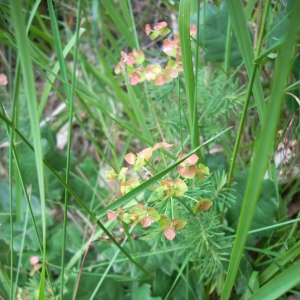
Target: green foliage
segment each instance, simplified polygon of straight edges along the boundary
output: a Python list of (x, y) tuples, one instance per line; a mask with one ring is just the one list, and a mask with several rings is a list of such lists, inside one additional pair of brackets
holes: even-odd
[[(278, 207), (278, 204), (276, 200), (276, 192), (274, 183), (270, 180), (264, 180), (254, 215), (250, 230), (253, 230), (274, 225), (276, 211)], [(228, 223), (232, 228), (236, 229), (241, 210), (243, 200), (248, 177), (250, 172), (248, 170), (244, 172), (239, 174), (235, 179), (235, 183), (234, 190), (232, 193), (236, 200), (234, 204), (228, 209), (226, 218), (227, 216)], [(271, 229), (267, 230), (253, 234), (248, 237), (247, 244), (253, 246), (258, 238), (264, 236), (269, 237), (272, 231)]]
[[(200, 17), (201, 23), (199, 29), (199, 44), (205, 51), (203, 57), (207, 60), (214, 62), (222, 62), (226, 61), (226, 45), (228, 36), (227, 35), (227, 30), (229, 17), (227, 9), (225, 3), (223, 2), (220, 8), (216, 8), (213, 4), (209, 3), (206, 4), (206, 9), (202, 8), (200, 11)], [(231, 66), (237, 66), (241, 64), (242, 58), (238, 43), (236, 39), (234, 32), (231, 38), (230, 61)], [(194, 13), (191, 18), (191, 22), (195, 24), (196, 17)]]
[[(299, 140), (299, 100), (299, 4), (298, 0), (276, 1), (220, 1), (124, 1), (22, 1), (0, 2), (1, 49), (0, 64), (0, 210), (2, 233), (0, 237), (0, 298), (13, 299), (207, 299), (283, 299), (299, 292), (300, 231), (297, 225), (300, 219), (297, 203), (299, 196)], [(277, 152), (278, 145), (283, 145), (284, 151)]]

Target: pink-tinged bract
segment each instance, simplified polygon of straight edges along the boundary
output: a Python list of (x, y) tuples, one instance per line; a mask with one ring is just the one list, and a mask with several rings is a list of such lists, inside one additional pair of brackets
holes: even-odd
[(193, 213), (197, 213), (201, 211), (205, 211), (209, 209), (213, 204), (213, 202), (209, 199), (203, 199), (199, 201), (198, 201), (195, 206), (193, 210)]
[(154, 81), (154, 84), (160, 86), (164, 85), (168, 80), (168, 75), (166, 74), (160, 74), (158, 75), (157, 75)]
[(196, 174), (196, 168), (195, 166), (191, 166), (185, 167), (179, 166), (178, 169), (179, 174), (186, 178), (193, 179)]
[(166, 66), (165, 69), (167, 73), (168, 73), (171, 78), (173, 78), (173, 79), (178, 77), (178, 73), (177, 70), (169, 66)]
[(141, 220), (142, 227), (148, 227), (153, 223), (155, 222), (154, 218), (150, 216), (147, 216)]
[(127, 163), (132, 165), (134, 164), (136, 159), (136, 155), (132, 153), (128, 153), (125, 157), (126, 158), (124, 158)]
[(109, 221), (115, 221), (117, 218), (116, 213), (114, 211), (110, 210), (107, 211), (107, 216)]
[[(190, 156), (181, 163), (180, 166), (187, 166), (194, 165), (198, 160), (199, 159), (197, 155), (195, 154), (193, 154)], [(187, 155), (186, 154), (183, 153), (179, 154), (178, 159), (182, 159), (182, 158)]]
[(145, 32), (147, 36), (150, 34), (151, 30), (151, 28), (149, 24), (147, 24), (145, 28)]
[(139, 83), (141, 79), (141, 77), (139, 73), (137, 72), (133, 72), (130, 77), (130, 81), (131, 85), (135, 85)]
[(131, 53), (130, 52), (127, 56), (127, 60), (126, 60), (128, 65), (133, 65), (136, 61), (136, 57)]
[(143, 51), (139, 50), (137, 50), (134, 47), (133, 51), (133, 54), (136, 59), (135, 64), (140, 64), (144, 62), (145, 58)]
[(30, 259), (30, 264), (35, 265), (39, 262), (39, 258), (36, 256), (32, 256)]
[(163, 50), (167, 55), (171, 56), (175, 56), (177, 52), (176, 47), (177, 49), (176, 42), (174, 45), (174, 42), (168, 39), (165, 39), (163, 43)]
[(164, 234), (165, 236), (168, 240), (172, 240), (174, 239), (176, 235), (175, 231), (171, 229), (166, 229), (168, 230), (164, 230)]
[(154, 151), (158, 149), (159, 148), (168, 148), (173, 146), (173, 144), (169, 144), (165, 142), (158, 142), (160, 143), (156, 143), (152, 148), (152, 151)]
[(4, 86), (8, 84), (7, 76), (6, 75), (1, 73), (0, 76), (0, 85)]
[(148, 159), (152, 157), (152, 148), (150, 147), (148, 148), (146, 148), (137, 154), (138, 157), (143, 157), (144, 159)]
[(167, 27), (167, 23), (165, 22), (160, 22), (155, 25), (154, 26), (154, 30), (159, 30), (165, 27)]
[(120, 53), (124, 60), (125, 62), (127, 59), (127, 53), (126, 53), (123, 51), (120, 52)]
[(197, 32), (197, 28), (195, 24), (191, 24), (190, 27), (190, 35), (193, 37), (195, 37)]

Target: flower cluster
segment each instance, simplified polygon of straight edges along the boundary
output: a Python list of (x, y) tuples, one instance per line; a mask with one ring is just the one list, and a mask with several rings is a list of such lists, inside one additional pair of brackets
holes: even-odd
[[(173, 40), (165, 39), (163, 43), (163, 52), (174, 59), (169, 60), (165, 68), (163, 68), (158, 64), (144, 66), (139, 66), (144, 62), (145, 58), (144, 53), (140, 50), (133, 49), (133, 52), (128, 54), (122, 51), (121, 54), (122, 58), (116, 66), (114, 72), (118, 74), (126, 72), (128, 76), (131, 85), (135, 85), (146, 80), (147, 81), (153, 80), (155, 85), (161, 86), (173, 79), (178, 77), (178, 73), (183, 71), (183, 68), (181, 60), (181, 56), (180, 39), (178, 34), (175, 34)], [(149, 24), (147, 24), (145, 30), (146, 35), (149, 36), (152, 40), (159, 36), (167, 35), (170, 31), (165, 21), (155, 24), (152, 30)], [(197, 30), (195, 25), (190, 25), (190, 34), (193, 38), (196, 34)]]
[[(154, 207), (147, 207), (142, 204), (137, 204), (125, 212), (122, 207), (118, 207), (117, 211), (108, 210), (107, 214), (109, 221), (115, 221), (118, 216), (120, 220), (127, 224), (134, 226), (140, 222), (143, 227), (149, 227), (156, 221), (167, 239), (172, 240), (176, 235), (176, 231), (182, 229), (188, 222), (180, 218), (175, 218), (171, 219), (166, 216), (166, 211), (158, 212)], [(179, 177), (173, 179), (169, 177), (159, 181), (156, 188), (152, 188), (157, 198), (163, 200), (172, 197), (178, 198), (183, 196), (189, 190), (185, 180), (190, 179), (195, 177), (201, 180), (207, 175), (209, 174), (209, 169), (205, 166), (201, 164), (195, 165), (198, 161), (198, 155), (192, 154), (181, 162), (178, 167)], [(131, 169), (134, 172), (142, 168), (147, 164), (150, 165), (153, 152), (160, 148), (168, 148), (173, 145), (165, 142), (160, 142), (151, 147), (146, 148), (136, 154), (132, 153), (128, 153), (125, 157), (125, 161), (134, 168)], [(141, 183), (138, 179), (132, 178), (126, 179), (126, 174), (128, 168), (123, 167), (118, 175), (114, 170), (106, 171), (106, 176), (109, 181), (116, 179), (121, 182), (120, 188), (120, 192), (124, 195), (139, 186)], [(196, 204), (193, 209), (193, 213), (197, 213), (209, 209), (213, 203), (210, 199), (203, 199), (199, 201), (195, 200)], [(182, 153), (177, 157), (180, 161), (187, 155)], [(184, 179), (179, 178), (180, 176)]]

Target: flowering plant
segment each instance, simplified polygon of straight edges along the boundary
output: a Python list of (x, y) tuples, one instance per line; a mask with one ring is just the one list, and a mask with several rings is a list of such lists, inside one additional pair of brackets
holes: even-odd
[[(151, 226), (155, 223), (158, 223), (158, 228), (155, 233), (163, 233), (168, 240), (172, 240), (176, 237), (176, 232), (186, 227), (187, 221), (178, 217), (174, 217), (174, 213), (167, 207), (158, 209), (161, 203), (172, 201), (185, 196), (189, 189), (186, 180), (196, 177), (197, 173), (197, 169), (205, 170), (200, 178), (197, 176), (201, 181), (205, 176), (210, 174), (208, 168), (201, 164), (197, 165), (198, 159), (198, 155), (192, 154), (179, 164), (177, 178), (173, 178), (169, 177), (160, 179), (156, 185), (151, 188), (154, 196), (144, 203), (138, 203), (127, 209), (120, 207), (115, 211), (107, 210), (107, 216), (110, 221), (115, 221), (119, 218), (124, 223), (134, 226), (139, 223), (145, 228)], [(156, 143), (153, 147), (146, 148), (136, 154), (131, 152), (125, 155), (125, 161), (132, 166), (131, 172), (145, 171), (150, 174), (156, 170), (152, 163), (152, 155), (159, 149), (167, 149), (174, 145), (164, 142)], [(114, 170), (105, 172), (108, 180), (112, 180), (117, 179), (121, 181), (120, 188), (121, 195), (124, 195), (136, 188), (141, 184), (140, 180), (132, 177), (127, 179), (126, 173), (129, 168), (122, 168), (118, 175)], [(196, 203), (190, 210), (193, 214), (209, 209), (213, 203), (210, 199), (205, 199), (201, 200), (193, 199)], [(183, 153), (178, 156), (178, 160), (182, 160), (187, 155)], [(153, 201), (157, 201), (155, 207), (149, 206)], [(148, 165), (150, 170), (146, 169)]]
[[(169, 82), (173, 79), (178, 77), (179, 72), (183, 71), (181, 56), (180, 39), (179, 34), (174, 34), (174, 38), (173, 40), (166, 38), (163, 42), (163, 52), (169, 56), (175, 58), (169, 60), (165, 68), (162, 67), (158, 64), (148, 65), (144, 68), (143, 64), (145, 60), (145, 55), (141, 50), (133, 49), (132, 53), (121, 52), (121, 59), (116, 66), (114, 70), (116, 74), (126, 73), (129, 79), (131, 85), (135, 85), (144, 81), (153, 81), (155, 85), (161, 86)], [(146, 35), (152, 40), (160, 36), (164, 36), (170, 33), (171, 31), (167, 26), (167, 22), (160, 22), (153, 26), (153, 30), (149, 24), (146, 25), (145, 30)], [(190, 33), (191, 37), (195, 37), (197, 30), (196, 26), (192, 24), (190, 27)]]

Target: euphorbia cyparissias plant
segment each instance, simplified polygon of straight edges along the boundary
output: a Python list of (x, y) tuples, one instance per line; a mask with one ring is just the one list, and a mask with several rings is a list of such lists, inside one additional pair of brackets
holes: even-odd
[[(183, 228), (188, 222), (180, 218), (174, 218), (171, 220), (167, 215), (169, 209), (165, 209), (160, 213), (153, 207), (148, 207), (140, 203), (135, 205), (131, 208), (124, 211), (122, 207), (118, 207), (117, 212), (110, 210), (107, 211), (107, 216), (110, 221), (114, 221), (118, 218), (124, 222), (133, 226), (140, 222), (141, 226), (146, 228), (157, 222), (159, 223), (160, 230), (154, 229), (158, 234), (161, 229), (168, 240), (174, 239), (177, 231)], [(155, 199), (162, 199), (182, 197), (188, 191), (188, 187), (185, 181), (178, 177), (174, 179), (169, 177), (158, 181), (159, 187), (152, 189)], [(168, 148), (173, 145), (165, 142), (160, 142), (151, 147), (146, 148), (136, 154), (132, 152), (125, 155), (125, 160), (128, 164), (133, 165), (132, 172), (136, 172), (142, 168), (147, 172), (145, 165), (149, 164), (150, 169), (151, 159), (154, 151), (160, 148)], [(200, 163), (197, 167), (198, 156), (193, 154), (188, 157), (179, 165), (178, 170), (179, 174), (185, 178), (192, 178), (196, 175), (198, 179), (203, 179), (205, 175), (209, 174), (208, 168)], [(126, 175), (128, 168), (123, 167), (118, 175), (114, 170), (106, 171), (106, 175), (109, 180), (117, 179), (121, 181), (120, 192), (124, 195), (139, 186), (141, 183), (138, 179), (132, 178), (126, 179)], [(203, 211), (208, 210), (212, 204), (212, 200), (204, 199), (197, 202), (193, 210), (193, 214)], [(178, 156), (179, 160), (187, 155), (183, 153)]]
[[(116, 74), (126, 73), (129, 79), (131, 85), (135, 85), (146, 80), (147, 81), (153, 80), (155, 85), (161, 86), (169, 82), (173, 79), (178, 77), (178, 73), (183, 71), (181, 59), (181, 51), (179, 34), (174, 34), (174, 39), (165, 39), (163, 43), (163, 52), (169, 56), (176, 59), (169, 60), (165, 68), (163, 68), (158, 64), (143, 66), (141, 65), (145, 59), (144, 53), (140, 50), (133, 49), (133, 52), (128, 54), (123, 51), (121, 53), (122, 58), (116, 66), (114, 70)], [(160, 22), (153, 26), (153, 30), (149, 24), (146, 25), (145, 32), (152, 40), (160, 36), (164, 36), (170, 33), (171, 30), (167, 27), (167, 22)], [(196, 34), (197, 30), (196, 26), (192, 24), (190, 27), (190, 34), (193, 38)]]

